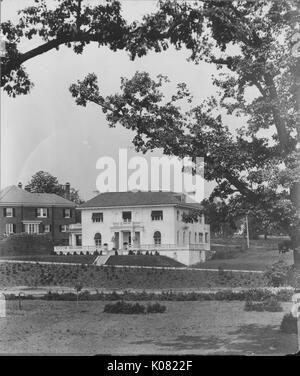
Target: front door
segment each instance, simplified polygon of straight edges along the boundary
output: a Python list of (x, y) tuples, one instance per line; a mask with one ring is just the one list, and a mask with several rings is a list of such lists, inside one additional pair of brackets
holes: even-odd
[(135, 232), (135, 238), (134, 245), (136, 246), (140, 246), (140, 232)]
[(115, 232), (114, 237), (114, 246), (116, 249), (117, 250), (118, 250), (120, 246), (119, 243), (119, 232)]

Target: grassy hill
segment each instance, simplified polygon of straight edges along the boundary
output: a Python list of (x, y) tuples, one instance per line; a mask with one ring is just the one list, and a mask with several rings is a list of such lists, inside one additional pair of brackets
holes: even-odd
[(182, 267), (186, 266), (177, 261), (166, 256), (162, 256), (152, 255), (154, 256), (146, 255), (122, 255), (118, 256), (110, 256), (105, 265), (126, 266), (144, 266), (167, 267)]

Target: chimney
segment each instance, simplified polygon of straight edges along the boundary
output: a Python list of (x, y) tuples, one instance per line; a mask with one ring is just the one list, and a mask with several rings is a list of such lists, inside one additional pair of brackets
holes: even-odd
[(21, 190), (22, 188), (22, 183), (20, 182), (19, 181), (18, 186)]
[(69, 200), (70, 200), (70, 183), (67, 182), (65, 185), (65, 198)]

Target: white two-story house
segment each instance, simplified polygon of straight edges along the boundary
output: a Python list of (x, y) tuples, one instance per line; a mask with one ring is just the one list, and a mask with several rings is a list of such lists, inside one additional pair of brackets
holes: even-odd
[(188, 223), (183, 220), (184, 215), (195, 209), (200, 209), (201, 205), (195, 202), (188, 202), (186, 195), (177, 193), (160, 191), (152, 192), (132, 191), (130, 192), (109, 192), (100, 194), (79, 207), (82, 223), (70, 226), (70, 247), (55, 251), (74, 253), (88, 253), (114, 254), (117, 250), (118, 254), (127, 254), (131, 251), (139, 251), (143, 253), (157, 253), (176, 259), (183, 264), (191, 265), (205, 260), (210, 248), (210, 234), (209, 225), (205, 223), (204, 215), (199, 215), (198, 220)]

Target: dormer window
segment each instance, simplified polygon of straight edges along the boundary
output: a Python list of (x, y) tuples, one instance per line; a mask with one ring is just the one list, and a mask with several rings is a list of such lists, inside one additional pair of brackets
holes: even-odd
[(48, 216), (48, 209), (46, 208), (37, 208), (36, 212), (36, 216), (39, 218), (47, 218)]

